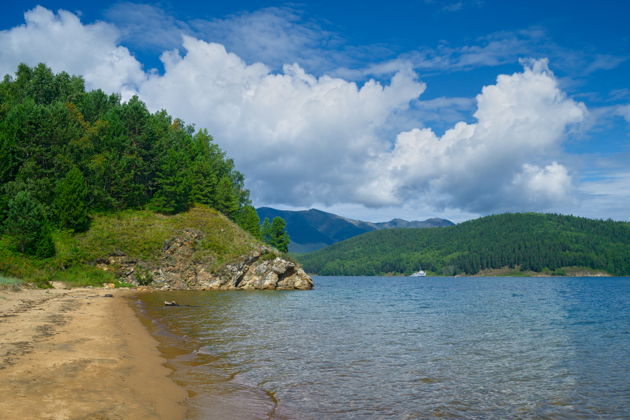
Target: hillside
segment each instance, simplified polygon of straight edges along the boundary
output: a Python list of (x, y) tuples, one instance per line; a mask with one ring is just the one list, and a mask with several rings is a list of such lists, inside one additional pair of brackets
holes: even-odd
[(85, 229), (89, 221), (86, 214), (95, 211), (112, 211), (146, 207), (161, 213), (172, 214), (184, 211), (194, 203), (206, 204), (235, 219), (241, 209), (249, 205), (249, 191), (245, 190), (243, 176), (235, 170), (233, 161), (226, 156), (205, 129), (198, 130), (163, 111), (151, 113), (136, 96), (123, 103), (118, 95), (107, 95), (100, 90), (86, 91), (82, 79), (65, 73), (53, 74), (51, 70), (41, 64), (33, 68), (21, 64), (14, 77), (7, 76), (0, 84), (0, 157), (3, 164), (0, 170), (0, 220), (9, 215), (11, 199), (21, 194), (44, 208), (45, 216), (50, 224), (77, 230)]
[(323, 275), (381, 275), (389, 273), (409, 274), (421, 267), (431, 273), (440, 275), (475, 274), (482, 270), (510, 267), (523, 271), (564, 273), (563, 268), (578, 266), (607, 272), (614, 275), (630, 275), (630, 223), (596, 220), (569, 216), (529, 213), (488, 216), (449, 227), (430, 229), (396, 229), (375, 231), (364, 234), (299, 257), (308, 272)]
[[(56, 252), (54, 257), (44, 259), (26, 255), (10, 249), (8, 237), (0, 237), (0, 272), (6, 277), (2, 283), (9, 283), (10, 279), (15, 278), (45, 286), (55, 280), (75, 286), (96, 286), (107, 283), (183, 288), (196, 288), (190, 281), (199, 279), (204, 273), (204, 288), (213, 288), (209, 281), (229, 282), (229, 274), (223, 271), (236, 267), (243, 272), (239, 274), (241, 280), (247, 270), (254, 265), (262, 273), (267, 267), (259, 267), (273, 262), (276, 274), (292, 275), (297, 269), (293, 263), (279, 259), (277, 252), (265, 246), (219, 212), (202, 205), (197, 205), (188, 211), (174, 215), (163, 215), (145, 210), (128, 210), (114, 214), (96, 216), (88, 231), (74, 235), (67, 231), (59, 231), (52, 234)], [(220, 283), (216, 288), (242, 288)], [(277, 267), (289, 269), (287, 273), (281, 273)]]
[(314, 209), (302, 211), (292, 211), (282, 210), (266, 207), (256, 208), (260, 220), (267, 218), (281, 217), (287, 222), (287, 231), (290, 237), (289, 251), (297, 253), (313, 251), (360, 234), (376, 230), (395, 228), (421, 228), (447, 226), (454, 224), (446, 219), (433, 218), (422, 221), (408, 221), (400, 219), (394, 219), (388, 222), (374, 223), (346, 218), (330, 213)]
[(83, 285), (117, 281), (142, 285), (151, 283), (164, 288), (290, 288), (294, 283), (306, 287), (310, 281), (295, 263), (276, 257), (278, 252), (262, 244), (262, 239), (279, 248), (284, 230), (281, 224), (262, 235), (257, 215), (244, 186), (244, 177), (206, 131), (185, 123), (162, 110), (152, 114), (136, 96), (123, 103), (119, 95), (108, 95), (100, 90), (86, 91), (83, 79), (63, 72), (55, 74), (42, 63), (32, 68), (22, 63), (14, 75), (6, 75), (0, 83), (0, 240), (0, 285), (12, 284), (21, 279), (45, 286), (53, 279)]
[(189, 211), (171, 216), (163, 215), (144, 210), (129, 210), (109, 215), (100, 215), (95, 217), (88, 231), (73, 235), (69, 232), (56, 232), (53, 236), (56, 252), (54, 257), (42, 259), (12, 251), (8, 243), (10, 238), (2, 237), (0, 241), (0, 272), (9, 277), (13, 277), (40, 284), (45, 284), (50, 281), (62, 281), (77, 285), (97, 285), (107, 282), (115, 282), (118, 278), (116, 270), (105, 270), (98, 268), (96, 263), (107, 260), (109, 256), (123, 255), (130, 260), (139, 260), (147, 264), (155, 263), (159, 258), (166, 241), (176, 236), (186, 229), (194, 228), (204, 235), (204, 239), (200, 244), (197, 257), (207, 262), (209, 269), (216, 270), (223, 264), (251, 251), (261, 244), (248, 234), (215, 210), (202, 206), (197, 206)]

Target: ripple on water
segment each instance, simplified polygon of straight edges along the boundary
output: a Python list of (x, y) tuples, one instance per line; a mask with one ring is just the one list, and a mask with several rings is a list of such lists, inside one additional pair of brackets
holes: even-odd
[[(142, 295), (140, 308), (152, 322), (150, 327), (160, 342), (160, 348), (175, 371), (174, 378), (189, 390), (190, 418), (268, 418), (285, 419), (358, 418), (574, 418), (579, 417), (630, 418), (630, 316), (630, 278), (606, 279), (564, 278), (545, 279), (525, 278), (345, 278), (324, 277), (316, 279), (317, 289), (306, 292), (167, 292)], [(175, 300), (183, 306), (164, 309), (163, 300)]]

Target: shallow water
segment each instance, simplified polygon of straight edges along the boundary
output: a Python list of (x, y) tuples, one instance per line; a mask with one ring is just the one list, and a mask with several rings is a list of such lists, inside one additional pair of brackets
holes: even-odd
[[(141, 295), (137, 303), (160, 342), (160, 349), (175, 370), (174, 379), (189, 391), (190, 419), (219, 419), (426, 418), (630, 418), (630, 278), (419, 278), (373, 277), (315, 277), (316, 290), (308, 291), (244, 291), (164, 292)], [(163, 307), (163, 300), (176, 300), (182, 307)]]

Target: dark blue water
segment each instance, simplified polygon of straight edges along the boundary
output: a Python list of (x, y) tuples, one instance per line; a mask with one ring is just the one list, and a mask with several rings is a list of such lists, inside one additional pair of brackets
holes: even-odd
[[(259, 291), (167, 292), (142, 295), (140, 305), (161, 343), (161, 349), (175, 370), (174, 378), (189, 390), (189, 418), (295, 418), (299, 419), (348, 418), (555, 418), (630, 418), (630, 278), (406, 278), (384, 277), (316, 277), (313, 291)], [(186, 307), (163, 307), (163, 300), (175, 300)]]

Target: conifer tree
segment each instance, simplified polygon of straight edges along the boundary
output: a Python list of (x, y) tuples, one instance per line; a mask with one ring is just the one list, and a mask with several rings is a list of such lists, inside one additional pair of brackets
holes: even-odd
[(219, 181), (216, 192), (216, 209), (224, 214), (231, 219), (235, 218), (239, 209), (239, 204), (238, 197), (235, 192), (233, 184), (229, 177), (223, 176)]
[(268, 218), (265, 218), (261, 230), (263, 241), (282, 252), (288, 252), (288, 245), (290, 241), (289, 235), (286, 231), (286, 223), (284, 219), (280, 217), (275, 217), (271, 223)]
[(185, 160), (185, 156), (180, 152), (170, 149), (163, 158), (158, 175), (158, 188), (153, 197), (150, 206), (153, 210), (166, 214), (174, 214), (186, 210), (189, 205), (191, 186), (190, 178), (186, 169)]
[(57, 185), (55, 197), (53, 204), (54, 211), (57, 221), (61, 227), (68, 228), (78, 232), (86, 230), (89, 226), (88, 205), (87, 201), (88, 191), (86, 183), (82, 173), (77, 167), (73, 167)]
[(13, 199), (9, 200), (8, 213), (4, 226), (5, 232), (14, 238), (17, 247), (20, 252), (41, 257), (49, 257), (54, 255), (55, 251), (49, 228), (47, 223), (45, 211), (42, 205), (27, 191), (19, 191)]
[(254, 207), (248, 205), (243, 207), (239, 212), (237, 219), (238, 224), (246, 231), (256, 238), (261, 240), (260, 220), (256, 211)]
[(265, 243), (270, 244), (271, 244), (271, 223), (269, 219), (270, 218), (265, 218), (262, 224), (260, 229), (261, 233), (261, 238)]
[(191, 201), (197, 203), (204, 204), (215, 207), (215, 191), (217, 184), (217, 177), (214, 169), (208, 160), (199, 157), (191, 164)]
[(288, 245), (290, 241), (289, 235), (286, 231), (286, 223), (284, 219), (280, 217), (275, 217), (271, 224), (271, 245), (277, 249), (282, 252), (288, 252)]

